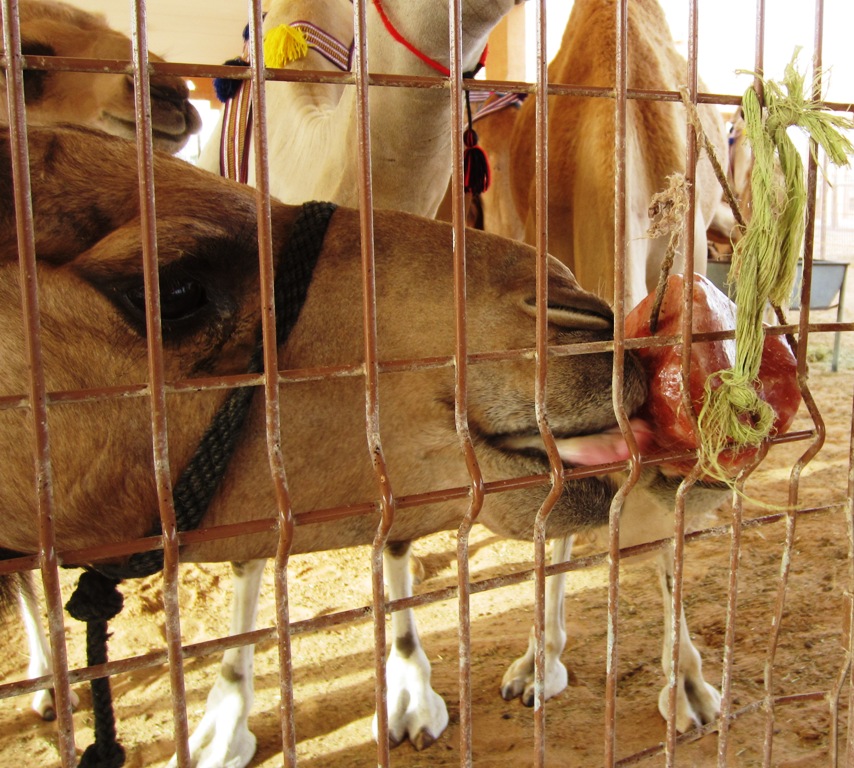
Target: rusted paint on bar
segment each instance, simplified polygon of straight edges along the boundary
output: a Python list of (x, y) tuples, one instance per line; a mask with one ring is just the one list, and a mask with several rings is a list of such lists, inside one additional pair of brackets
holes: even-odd
[(468, 375), (466, 249), (466, 222), (463, 171), (464, 146), (460, 128), (464, 123), (462, 45), (462, 0), (449, 0), (450, 81), (452, 154), (452, 206), (454, 305), (455, 312), (454, 397), (455, 429), (465, 461), (470, 481), (468, 492), (469, 504), (457, 532), (458, 664), (459, 685), (460, 765), (469, 768), (473, 765), (472, 750), (471, 626), (470, 605), (469, 535), (482, 507), (484, 498), (484, 480), (477, 460), (468, 422)]
[(29, 369), (28, 393), (35, 481), (34, 493), (37, 500), (39, 539), (39, 556), (49, 624), (49, 638), (55, 687), (55, 709), (57, 716), (59, 755), (63, 768), (70, 768), (76, 764), (76, 754), (62, 605), (53, 520), (54, 506), (45, 376), (40, 335), (39, 301), (36, 273), (35, 239), (31, 193), (23, 78), (21, 66), (21, 37), (17, 0), (3, 0), (3, 41), (8, 63), (5, 74), (9, 115), (11, 160), (15, 205), (25, 353)]
[(614, 165), (615, 170), (614, 189), (614, 355), (612, 382), (613, 406), (618, 423), (629, 448), (632, 460), (629, 475), (612, 500), (609, 515), (609, 538), (608, 555), (609, 575), (607, 617), (604, 762), (605, 766), (612, 766), (616, 759), (616, 712), (618, 657), (619, 571), (620, 567), (619, 520), (625, 498), (637, 480), (640, 470), (638, 448), (631, 431), (621, 399), (624, 381), (625, 329), (625, 276), (627, 221), (627, 178), (626, 173), (627, 149), (628, 25), (628, 0), (621, 0), (615, 4), (615, 100), (614, 123), (615, 130)]
[(729, 729), (733, 714), (732, 686), (735, 645), (735, 632), (738, 591), (738, 579), (741, 551), (742, 535), (745, 527), (743, 515), (745, 493), (744, 488), (746, 480), (753, 471), (765, 458), (770, 444), (766, 442), (759, 450), (753, 462), (739, 474), (732, 500), (731, 540), (729, 566), (729, 579), (727, 592), (726, 625), (724, 640), (721, 691), (721, 711), (719, 719), (717, 758), (718, 768), (726, 768)]
[(276, 500), (278, 542), (274, 570), (276, 634), (280, 674), (279, 724), (282, 736), (284, 765), (296, 766), (296, 742), (293, 691), (293, 673), (287, 580), (287, 564), (293, 539), (294, 519), (281, 444), (282, 431), (278, 366), (278, 341), (276, 335), (273, 262), (269, 180), (269, 162), (265, 80), (266, 70), (263, 57), (263, 13), (261, 0), (250, 2), (249, 36), (250, 74), (253, 97), (253, 138), (255, 149), (255, 182), (258, 235), (259, 275), (261, 297), (261, 328), (263, 345), (265, 429), (268, 459)]
[[(848, 597), (846, 601), (845, 619), (847, 619), (848, 633), (845, 665), (840, 675), (840, 680), (837, 688), (840, 694), (845, 684), (849, 685), (848, 702), (848, 722), (845, 755), (845, 765), (849, 768), (854, 767), (854, 717), (850, 716), (854, 702), (854, 629), (854, 402), (852, 402), (850, 442), (848, 459), (849, 463), (847, 483), (848, 496), (845, 508), (846, 526), (848, 538)], [(839, 764), (838, 741), (835, 733), (839, 716), (834, 710), (832, 753), (834, 760), (832, 764), (834, 768)]]
[(383, 566), (383, 552), (395, 513), (395, 502), (383, 453), (380, 435), (376, 302), (373, 207), (372, 189), (367, 32), (367, 0), (354, 0), (355, 22), (352, 70), (356, 83), (357, 145), (359, 177), (359, 197), (361, 237), (364, 344), (365, 361), (364, 365), (366, 410), (365, 422), (367, 445), (377, 484), (380, 515), (371, 555), (375, 649), (377, 740), (377, 763), (384, 768), (390, 764), (387, 703), (385, 617)]
[(168, 445), (168, 430), (163, 353), (156, 226), (150, 86), (145, 0), (134, 0), (131, 22), (132, 57), (136, 122), (137, 161), (139, 172), (140, 220), (145, 299), (152, 436), (155, 480), (161, 521), (164, 558), (162, 580), (166, 641), (168, 651), (175, 744), (179, 768), (190, 765), (186, 696), (181, 645), (180, 612), (178, 594), (178, 577), (179, 557)]
[[(803, 401), (815, 425), (815, 438), (794, 465), (790, 475), (788, 501), (790, 507), (797, 504), (800, 478), (805, 467), (817, 454), (824, 443), (826, 431), (820, 411), (809, 390), (807, 353), (810, 306), (809, 298), (811, 286), (817, 184), (816, 143), (811, 140), (807, 172), (807, 202), (804, 238), (802, 298), (797, 349), (797, 364), (798, 380)], [(774, 665), (783, 618), (795, 539), (797, 516), (789, 514), (786, 519), (786, 533), (782, 553), (777, 595), (764, 669), (765, 711), (766, 716), (763, 752), (763, 766), (770, 768), (772, 763), (775, 717), (773, 689), (774, 685)], [(822, 83), (822, 39), (823, 0), (815, 0), (815, 31), (813, 61), (813, 98), (820, 98)]]
[[(677, 732), (676, 722), (677, 706), (677, 691), (683, 614), (682, 602), (686, 497), (701, 474), (699, 464), (681, 482), (674, 504), (674, 535), (672, 553), (672, 585), (670, 605), (664, 608), (670, 611), (670, 669), (668, 677), (668, 712), (665, 743), (665, 765), (670, 768), (675, 765)], [(686, 120), (685, 182), (689, 193), (683, 224), (683, 249), (686, 275), (694, 275), (694, 261), (696, 194), (696, 169), (697, 157), (696, 134), (691, 121)], [(691, 396), (690, 380), (693, 337), (693, 279), (683, 280), (681, 334), (684, 341), (681, 348), (682, 412), (688, 419), (695, 434), (699, 433)], [(697, 61), (698, 8), (696, 0), (689, 4), (688, 30), (687, 87), (689, 97), (695, 105), (698, 86)]]
[(534, 741), (534, 765), (543, 768), (546, 764), (545, 657), (546, 605), (546, 523), (550, 513), (563, 491), (564, 481), (563, 465), (552, 433), (549, 427), (546, 406), (546, 385), (548, 366), (548, 275), (547, 262), (548, 240), (548, 164), (549, 160), (548, 125), (547, 13), (545, 0), (539, 0), (536, 9), (536, 41), (537, 51), (535, 137), (536, 168), (535, 173), (536, 217), (536, 344), (535, 367), (535, 409), (537, 424), (549, 461), (550, 489), (535, 519), (534, 526)]
[[(169, 663), (166, 651), (157, 651), (92, 667), (86, 667), (70, 670), (69, 677), (71, 683), (83, 682), (99, 676), (128, 673)], [(185, 645), (182, 650), (184, 658), (201, 658), (243, 645), (252, 644), (259, 645), (276, 639), (277, 627), (268, 627), (241, 634)], [(292, 635), (311, 633), (368, 619), (373, 615), (373, 607), (368, 605), (323, 615), (293, 623), (290, 630)], [(429, 605), (455, 598), (458, 593), (457, 586), (450, 586), (385, 603), (386, 613)], [(535, 572), (533, 567), (511, 573), (482, 579), (471, 583), (470, 589), (472, 595), (533, 581)], [(547, 566), (545, 570), (546, 578), (557, 574), (589, 569), (606, 563), (607, 552)], [(0, 685), (0, 699), (35, 691), (52, 680), (52, 675), (39, 678)], [(671, 538), (622, 549), (621, 557), (633, 557), (661, 551), (672, 544)], [(705, 529), (687, 534), (685, 538), (687, 543), (733, 535), (733, 525)], [(777, 524), (785, 519), (785, 513), (775, 513), (759, 518), (754, 518), (744, 521), (742, 531)], [(797, 510), (799, 517), (836, 513), (847, 506), (847, 502), (834, 506)], [(762, 707), (762, 699), (753, 704), (757, 708)]]

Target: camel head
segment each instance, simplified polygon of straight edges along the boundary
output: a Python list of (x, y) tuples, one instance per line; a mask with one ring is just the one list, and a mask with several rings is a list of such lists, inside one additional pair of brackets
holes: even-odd
[[(47, 391), (54, 393), (48, 419), (59, 547), (64, 550), (149, 534), (157, 515), (153, 467), (148, 365), (136, 154), (132, 143), (83, 128), (34, 126), (29, 132), (41, 343)], [(170, 465), (174, 479), (189, 459), (228, 388), (198, 391), (188, 381), (244, 374), (258, 336), (260, 309), (255, 192), (158, 153), (155, 163), (158, 263)], [(381, 438), (393, 491), (399, 497), (469, 485), (469, 478), (455, 428), (454, 393), (455, 312), (450, 226), (399, 212), (376, 211), (374, 240)], [(282, 447), (296, 513), (376, 500), (377, 488), (366, 443), (360, 222), (358, 211), (340, 208), (333, 214), (296, 326), (280, 344)], [(468, 423), (485, 481), (549, 475), (534, 408), (535, 252), (527, 246), (487, 234), (467, 233)], [(21, 305), (8, 131), (0, 134), (0, 354), (0, 452), (2, 456), (0, 548), (30, 552), (37, 546), (30, 414), (19, 402), (29, 390)], [(613, 428), (611, 353), (566, 354), (576, 345), (611, 339), (613, 318), (606, 304), (578, 286), (568, 269), (549, 259), (548, 338), (564, 352), (550, 356), (546, 402), (550, 426), (560, 442)], [(213, 525), (275, 516), (275, 495), (267, 458), (263, 395), (257, 391), (234, 457), (203, 523)], [(615, 482), (606, 476), (570, 480), (550, 519), (552, 535), (606, 522)], [(504, 535), (528, 536), (548, 485), (542, 481), (487, 495), (480, 521)], [(372, 540), (377, 520), (369, 514), (323, 524), (297, 526), (294, 552), (347, 546)], [(456, 525), (468, 502), (464, 493), (426, 506), (404, 506), (396, 516), (392, 535), (405, 540)], [(185, 553), (188, 559), (240, 559), (268, 555), (276, 548), (273, 534), (196, 545)], [(272, 202), (273, 258), (280, 271), (294, 255), (286, 246), (300, 208)], [(622, 397), (629, 414), (642, 404), (647, 389), (638, 363), (629, 355)], [(95, 388), (107, 397), (97, 400), (82, 394)]]
[[(24, 70), (24, 85), (28, 122), (42, 124), (64, 122), (87, 125), (125, 138), (135, 138), (135, 111), (133, 78), (128, 75), (52, 71)], [(128, 60), (131, 55), (131, 40), (108, 26), (102, 16), (88, 13), (65, 3), (36, 0), (23, 0), (19, 6), (23, 54), (33, 56), (55, 56), (94, 59)], [(189, 101), (189, 92), (184, 79), (174, 76), (156, 75), (151, 77), (150, 86), (153, 138), (156, 147), (171, 153), (177, 153), (201, 127), (201, 117)], [(9, 120), (4, 87), (0, 93), (0, 120)], [(150, 54), (151, 61), (163, 61), (159, 57)]]

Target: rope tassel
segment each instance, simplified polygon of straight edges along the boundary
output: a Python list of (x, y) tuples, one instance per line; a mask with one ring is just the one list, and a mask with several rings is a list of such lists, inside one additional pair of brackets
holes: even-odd
[(463, 132), (464, 152), (463, 156), (464, 166), (464, 191), (477, 196), (488, 190), (491, 182), (491, 170), (486, 152), (478, 144), (478, 136), (473, 126), (470, 91), (466, 90), (465, 95), (468, 128)]
[(305, 34), (301, 29), (287, 25), (279, 25), (265, 34), (263, 46), (265, 65), (272, 68), (281, 68), (292, 62), (303, 58), (307, 55), (309, 47)]
[(478, 144), (478, 134), (471, 128), (464, 130), (463, 139), (465, 147), (464, 152), (464, 176), (465, 192), (478, 195), (488, 190), (491, 182), (491, 168), (485, 151)]

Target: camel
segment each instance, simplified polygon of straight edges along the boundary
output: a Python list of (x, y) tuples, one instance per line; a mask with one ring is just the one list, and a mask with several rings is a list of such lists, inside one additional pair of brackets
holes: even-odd
[[(614, 104), (612, 99), (562, 95), (549, 97), (549, 251), (572, 269), (582, 286), (613, 302), (614, 167)], [(651, 239), (645, 234), (649, 225), (648, 210), (653, 194), (665, 188), (667, 175), (685, 171), (686, 120), (684, 107), (677, 103), (634, 99), (628, 101), (627, 130), (627, 264), (626, 307), (631, 308), (654, 287), (665, 246), (664, 238)], [(484, 196), (483, 207), (497, 212), (493, 216), (483, 213), (486, 230), (513, 238), (522, 228), (526, 242), (534, 243), (535, 99), (527, 99), (511, 125), (512, 137), (505, 163), (507, 125), (492, 127), (493, 115), (478, 125), (479, 140), (491, 158), (498, 158), (493, 187)], [(549, 66), (548, 82), (578, 86), (613, 88), (615, 84), (616, 0), (575, 0), (560, 48)], [(687, 64), (675, 49), (663, 12), (655, 0), (628, 0), (628, 88), (673, 91), (687, 83)], [(697, 166), (694, 270), (704, 274), (706, 257), (706, 232), (722, 196), (708, 159), (703, 156)], [(723, 120), (715, 107), (700, 105), (701, 120), (722, 161), (726, 154)], [(508, 166), (509, 181), (499, 179), (503, 166)]]
[[(27, 120), (31, 124), (73, 123), (87, 125), (118, 136), (135, 139), (135, 103), (132, 77), (96, 73), (24, 70), (24, 80)], [(23, 55), (116, 59), (129, 59), (132, 43), (129, 38), (108, 26), (102, 15), (89, 13), (68, 4), (49, 0), (24, 0), (18, 5)], [(201, 118), (189, 99), (189, 91), (184, 80), (176, 76), (156, 75), (151, 78), (151, 109), (154, 147), (172, 153), (178, 153), (201, 127)], [(42, 627), (36, 586), (28, 572), (22, 575), (19, 605), (27, 633), (29, 653), (28, 675), (32, 678), (47, 675), (51, 669), (50, 650)], [(31, 707), (43, 719), (52, 720), (55, 716), (53, 696), (49, 690), (36, 692)], [(0, 91), (0, 121), (8, 120), (7, 90), (4, 86)], [(151, 61), (163, 61), (158, 56), (150, 54)]]
[[(336, 85), (304, 83), (267, 83), (266, 90), (271, 194), (287, 204), (312, 199), (321, 199), (355, 207), (359, 199), (355, 88)], [(445, 193), (451, 172), (450, 100), (447, 90), (392, 87), (371, 88), (370, 97), (373, 197), (374, 205), (433, 217)], [(398, 0), (369, 3), (367, 20), (368, 60), (371, 73), (429, 76), (446, 75), (449, 64), (449, 25), (447, 4), (430, 0), (403, 3)], [(308, 20), (347, 48), (353, 39), (353, 6), (348, 0), (325, 0), (316, 3), (303, 0), (276, 0), (271, 3), (264, 21), (264, 35), (280, 26)], [(462, 7), (462, 67), (465, 72), (474, 71), (483, 52), (490, 32), (513, 6), (524, 0), (464, 0)], [(315, 48), (310, 48), (306, 57), (290, 63), (289, 68), (335, 71), (337, 65)], [(216, 131), (199, 158), (198, 166), (220, 172), (220, 130)], [(430, 65), (394, 37), (380, 13), (380, 6), (393, 29), (436, 66)], [(254, 148), (249, 147), (248, 183), (254, 186)]]
[[(29, 133), (44, 380), (48, 392), (145, 385), (148, 375), (140, 253), (137, 157), (133, 144), (86, 129), (33, 127)], [(257, 342), (260, 310), (254, 191), (157, 152), (154, 164), (165, 378), (169, 383), (245, 373)], [(480, 468), (486, 481), (541, 476), (544, 482), (486, 495), (478, 521), (500, 535), (530, 540), (537, 512), (548, 492), (549, 465), (535, 412), (533, 367), (526, 352), (535, 344), (535, 250), (481, 231), (467, 236), (468, 349), (473, 353), (503, 349), (521, 352), (499, 363), (471, 365), (468, 383), (469, 422)], [(63, 552), (143, 537), (155, 530), (159, 517), (147, 396), (68, 401), (51, 407), (48, 420), (57, 550)], [(450, 225), (396, 211), (376, 211), (374, 221), (378, 353), (383, 360), (452, 356), (456, 345)], [(364, 381), (358, 375), (282, 383), (282, 451), (294, 513), (377, 500), (379, 492), (366, 441)], [(391, 487), (398, 498), (441, 488), (466, 488), (471, 480), (455, 427), (453, 370), (429, 366), (381, 376), (380, 434)], [(290, 334), (279, 338), (279, 368), (310, 370), (364, 363), (359, 211), (342, 207), (334, 211)], [(626, 460), (626, 446), (613, 437), (612, 355), (605, 342), (601, 351), (550, 357), (545, 405), (557, 447), (566, 466)], [(430, 685), (430, 663), (420, 643), (411, 610), (395, 613), (393, 650), (389, 662), (389, 738), (428, 746), (447, 725), (447, 709)], [(251, 647), (227, 651), (202, 724), (190, 740), (191, 765), (246, 766), (256, 745), (247, 723), (252, 696)], [(264, 399), (256, 395), (224, 476), (203, 517), (204, 528), (276, 517), (276, 490), (269, 474)], [(27, 410), (0, 410), (4, 482), (0, 484), (0, 549), (6, 554), (39, 552), (36, 482)], [(0, 396), (19, 396), (28, 390), (29, 367), (24, 350), (8, 133), (0, 133)], [(614, 318), (606, 302), (581, 288), (564, 264), (548, 258), (548, 340), (557, 346), (609, 341)], [(624, 471), (567, 474), (563, 492), (549, 515), (546, 534), (554, 538), (607, 527), (611, 503)], [(679, 482), (655, 466), (645, 466), (622, 508), (621, 545), (671, 535), (673, 502)], [(182, 472), (227, 393), (190, 387), (170, 396), (168, 453), (173, 479)], [(457, 528), (469, 500), (448, 497), (433, 504), (397, 509), (388, 537), (387, 560), (393, 569), (412, 540), (436, 531)], [(375, 541), (377, 517), (362, 515), (295, 527), (291, 554), (338, 549)], [(271, 532), (194, 543), (180, 549), (183, 561), (254, 563), (275, 553), (279, 536)], [(300, 255), (285, 249), (302, 208), (271, 202), (274, 261), (285, 275)], [(629, 352), (624, 361), (623, 406), (630, 417), (646, 398), (647, 385), (640, 362)], [(701, 483), (688, 496), (689, 513), (704, 512), (718, 504), (726, 490)], [(698, 661), (682, 647), (687, 695), (702, 698), (707, 688)], [(330, 437), (342, 461), (329, 462)], [(643, 427), (635, 422), (636, 439), (642, 444)]]
[[(615, 297), (613, 248), (615, 153), (614, 100), (579, 96), (550, 96), (548, 105), (549, 165), (548, 251), (571, 268), (581, 286), (613, 303)], [(686, 117), (682, 104), (630, 99), (627, 108), (627, 196), (626, 309), (633, 307), (655, 287), (668, 238), (651, 239), (646, 233), (650, 223), (648, 212), (653, 194), (666, 188), (668, 175), (685, 170)], [(493, 185), (481, 198), (483, 229), (501, 235), (535, 243), (535, 100), (529, 97), (519, 109), (490, 115), (476, 125), (480, 142), (493, 162)], [(616, 0), (575, 0), (560, 49), (548, 67), (548, 82), (582, 86), (615, 87)], [(687, 65), (674, 47), (663, 11), (654, 0), (628, 0), (628, 88), (674, 91), (687, 82)], [(568, 673), (559, 658), (566, 641), (562, 618), (563, 576), (553, 577), (547, 594), (546, 665), (546, 699), (566, 688)], [(722, 211), (722, 190), (705, 155), (697, 165), (694, 234), (694, 270), (704, 274), (707, 255), (706, 231), (716, 213)], [(682, 732), (716, 718), (720, 699), (715, 689), (705, 684), (696, 688), (679, 679), (676, 727)], [(505, 699), (520, 696), (525, 704), (534, 704), (533, 636), (525, 654), (508, 670), (501, 687)], [(698, 113), (720, 159), (726, 157), (722, 117), (714, 107), (701, 105)], [(661, 562), (663, 595), (668, 606), (673, 564), (667, 557)], [(552, 551), (555, 563), (569, 558), (572, 542), (559, 540)], [(681, 625), (683, 654), (699, 665), (699, 657)], [(667, 688), (662, 691), (658, 707), (667, 718)], [(670, 645), (667, 639), (662, 659), (666, 674), (669, 670)], [(675, 271), (684, 271), (684, 258), (677, 258)]]
[[(47, 124), (65, 122), (87, 125), (116, 135), (134, 139), (136, 122), (132, 76), (83, 72), (24, 70), (24, 84), (28, 124)], [(128, 60), (131, 55), (131, 41), (127, 36), (109, 27), (102, 15), (89, 13), (68, 4), (49, 0), (21, 0), (18, 6), (22, 41), (22, 53), (26, 55)], [(151, 109), (154, 146), (169, 153), (177, 153), (201, 127), (200, 116), (189, 100), (189, 91), (183, 78), (169, 75), (152, 75), (151, 80)], [(4, 86), (0, 91), (0, 122), (9, 120), (5, 80), (0, 74)], [(163, 61), (158, 56), (150, 54), (151, 61)]]

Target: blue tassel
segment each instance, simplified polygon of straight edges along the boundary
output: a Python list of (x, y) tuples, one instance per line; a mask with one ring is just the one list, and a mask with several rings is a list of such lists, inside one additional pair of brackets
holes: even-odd
[[(225, 103), (235, 96), (241, 84), (241, 80), (228, 78), (214, 78), (214, 87), (217, 98), (220, 102)], [(240, 58), (236, 58), (224, 62), (225, 65), (238, 66), (247, 66), (248, 62)]]

